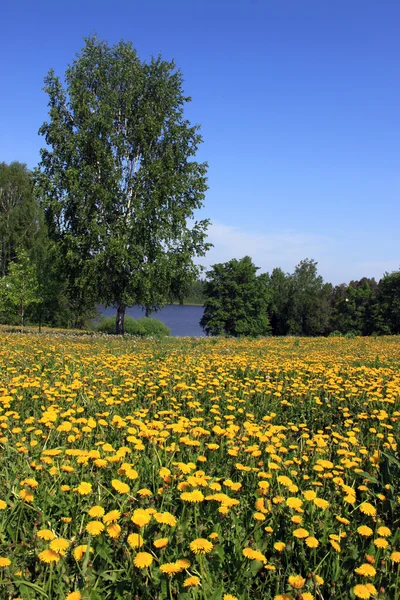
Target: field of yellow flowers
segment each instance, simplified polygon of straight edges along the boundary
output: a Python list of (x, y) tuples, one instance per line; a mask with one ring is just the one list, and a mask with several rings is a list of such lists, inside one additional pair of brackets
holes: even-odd
[(223, 340), (217, 339), (146, 341), (62, 335), (2, 334), (0, 338), (0, 599), (99, 600), (191, 600), (304, 600), (400, 598), (400, 463), (398, 450), (400, 406), (400, 338)]

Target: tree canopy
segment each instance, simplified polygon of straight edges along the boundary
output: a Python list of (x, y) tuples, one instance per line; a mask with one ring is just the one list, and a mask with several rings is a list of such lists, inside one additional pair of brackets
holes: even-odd
[(200, 323), (207, 334), (216, 335), (226, 334), (234, 336), (259, 335), (267, 335), (270, 331), (269, 321), (267, 316), (268, 300), (267, 290), (264, 276), (257, 276), (258, 267), (253, 264), (251, 258), (247, 256), (239, 260), (233, 259), (225, 263), (215, 264), (207, 274), (207, 280), (204, 287), (205, 302), (204, 313)]
[(138, 304), (150, 311), (156, 309), (174, 295), (183, 295), (200, 272), (193, 258), (204, 255), (209, 246), (206, 241), (207, 219), (195, 221), (195, 210), (202, 207), (207, 187), (206, 177), (207, 165), (194, 159), (202, 139), (197, 125), (191, 125), (184, 115), (184, 108), (191, 99), (183, 93), (183, 77), (173, 62), (168, 62), (159, 57), (142, 62), (130, 43), (121, 42), (112, 47), (94, 37), (89, 37), (81, 52), (65, 72), (65, 86), (52, 70), (45, 79), (45, 90), (49, 97), (49, 119), (40, 129), (48, 147), (41, 150), (41, 161), (36, 174), (37, 192), (42, 200), (50, 235), (62, 250), (68, 277), (78, 296), (80, 290), (107, 305), (116, 305), (118, 309), (117, 330), (122, 333), (124, 312), (127, 305)]

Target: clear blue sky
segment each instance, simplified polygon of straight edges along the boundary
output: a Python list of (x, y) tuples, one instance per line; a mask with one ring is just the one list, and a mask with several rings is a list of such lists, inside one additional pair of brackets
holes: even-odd
[(398, 0), (138, 0), (23, 1), (3, 5), (0, 47), (2, 59), (0, 105), (0, 161), (18, 160), (36, 166), (42, 141), (36, 132), (47, 115), (47, 98), (42, 90), (44, 74), (52, 67), (60, 77), (83, 45), (83, 37), (93, 33), (108, 41), (131, 40), (143, 59), (160, 52), (167, 59), (174, 58), (185, 77), (185, 91), (194, 98), (187, 113), (190, 119), (201, 124), (204, 143), (198, 157), (209, 162), (209, 189), (203, 214), (211, 218), (210, 238), (215, 246), (206, 259), (205, 265), (249, 254), (263, 272), (278, 266), (290, 272), (303, 257), (315, 258), (325, 279), (337, 283), (364, 276), (380, 277), (384, 272), (400, 268), (400, 68), (400, 4)]

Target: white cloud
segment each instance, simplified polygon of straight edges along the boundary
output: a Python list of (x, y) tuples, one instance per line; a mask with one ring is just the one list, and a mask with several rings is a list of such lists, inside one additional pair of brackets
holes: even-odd
[(378, 257), (371, 241), (365, 243), (365, 247), (361, 248), (359, 243), (353, 240), (320, 235), (314, 235), (297, 231), (272, 232), (264, 234), (225, 224), (217, 223), (211, 225), (208, 231), (208, 239), (215, 246), (198, 262), (206, 267), (235, 258), (239, 259), (247, 255), (251, 257), (255, 265), (261, 268), (259, 272), (271, 272), (273, 268), (280, 267), (286, 272), (292, 272), (300, 260), (307, 258), (316, 260), (318, 264), (318, 270), (325, 280), (334, 284), (348, 282), (352, 279), (359, 279), (364, 276), (379, 279), (385, 271), (398, 270), (400, 263), (400, 259)]

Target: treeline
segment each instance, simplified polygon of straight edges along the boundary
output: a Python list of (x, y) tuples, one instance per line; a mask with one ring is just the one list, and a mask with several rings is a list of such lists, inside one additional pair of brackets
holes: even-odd
[(233, 260), (213, 266), (207, 274), (207, 281), (204, 288), (205, 300), (205, 310), (201, 324), (208, 335), (267, 335), (284, 336), (289, 335), (306, 336), (349, 335), (387, 335), (400, 333), (400, 271), (384, 274), (379, 282), (367, 277), (345, 284), (335, 285), (324, 282), (317, 270), (317, 262), (309, 259), (302, 260), (295, 268), (294, 273), (286, 273), (277, 267), (270, 273), (260, 274), (249, 256), (239, 260)]

